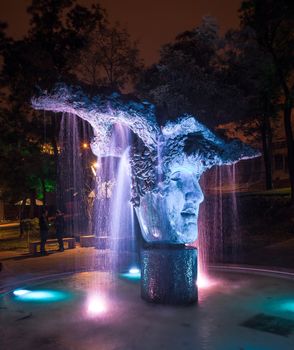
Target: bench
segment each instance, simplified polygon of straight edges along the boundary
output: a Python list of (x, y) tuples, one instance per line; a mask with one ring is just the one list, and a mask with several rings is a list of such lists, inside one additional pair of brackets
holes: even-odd
[(81, 235), (80, 238), (80, 246), (83, 247), (93, 247), (95, 246), (96, 238), (94, 235)]
[[(29, 251), (31, 254), (36, 255), (37, 253), (38, 246), (40, 246), (41, 242), (42, 241), (34, 241), (29, 243)], [(66, 243), (67, 243), (68, 249), (72, 249), (76, 247), (76, 243), (75, 238), (71, 237), (66, 237), (68, 238), (63, 238), (63, 242)], [(58, 243), (58, 240), (56, 239), (49, 239), (46, 241), (46, 245), (49, 244), (54, 244)]]

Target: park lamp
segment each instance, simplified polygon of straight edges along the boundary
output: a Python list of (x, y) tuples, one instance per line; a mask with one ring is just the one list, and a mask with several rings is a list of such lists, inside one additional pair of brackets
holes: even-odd
[(83, 142), (82, 144), (82, 148), (85, 150), (89, 149), (89, 144), (87, 142)]

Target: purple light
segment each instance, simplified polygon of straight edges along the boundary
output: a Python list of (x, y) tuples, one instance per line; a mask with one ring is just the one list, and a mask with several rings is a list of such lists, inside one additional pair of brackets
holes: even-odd
[(93, 316), (95, 316), (103, 314), (107, 311), (107, 304), (104, 298), (101, 296), (97, 294), (93, 295), (91, 295), (88, 300), (87, 307), (87, 311), (88, 315)]

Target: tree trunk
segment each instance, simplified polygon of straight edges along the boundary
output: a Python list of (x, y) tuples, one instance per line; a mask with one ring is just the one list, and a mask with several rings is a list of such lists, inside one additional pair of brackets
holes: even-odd
[(33, 189), (30, 194), (30, 202), (29, 217), (30, 219), (34, 218), (35, 213), (36, 201), (36, 193)]
[(263, 148), (263, 153), (265, 172), (265, 180), (266, 190), (269, 190), (273, 189), (272, 172), (272, 134), (271, 130), (270, 121), (268, 117), (264, 115), (262, 120), (261, 127), (262, 144)]
[(61, 199), (60, 182), (58, 164), (59, 159), (58, 140), (58, 129), (56, 119), (56, 115), (54, 114), (50, 114), (51, 118), (51, 134), (50, 132), (51, 138), (51, 143), (53, 148), (54, 156), (55, 176), (55, 180), (56, 188), (55, 186), (56, 204), (56, 208), (58, 208), (63, 211), (64, 211), (63, 205), (62, 207), (61, 204)]
[(20, 230), (20, 238), (22, 238), (24, 234), (24, 226), (23, 221), (25, 218), (25, 208), (26, 204), (27, 196), (24, 196), (24, 197), (21, 204), (20, 208), (20, 212), (19, 216), (20, 224), (19, 228)]
[(292, 104), (289, 96), (285, 101), (284, 110), (284, 124), (286, 139), (287, 146), (288, 166), (289, 175), (291, 191), (291, 204), (294, 205), (294, 144), (292, 127), (291, 122), (291, 118)]
[(42, 190), (43, 194), (43, 206), (45, 207), (47, 204), (47, 200), (46, 191), (45, 180), (43, 176), (41, 179)]

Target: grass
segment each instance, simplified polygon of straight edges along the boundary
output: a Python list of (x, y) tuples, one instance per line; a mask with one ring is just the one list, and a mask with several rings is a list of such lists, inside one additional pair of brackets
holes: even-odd
[(12, 239), (4, 240), (0, 240), (0, 251), (7, 251), (12, 250), (23, 251), (27, 251), (28, 247), (27, 240), (19, 239)]
[[(28, 249), (28, 239), (27, 235), (24, 235), (21, 239), (19, 236), (19, 229), (10, 230), (3, 233), (2, 234), (2, 239), (0, 239), (0, 251), (11, 250), (23, 251), (27, 251)], [(37, 240), (39, 240), (39, 233), (35, 232), (34, 233), (30, 233), (30, 241)], [(4, 237), (6, 236), (7, 238)]]

